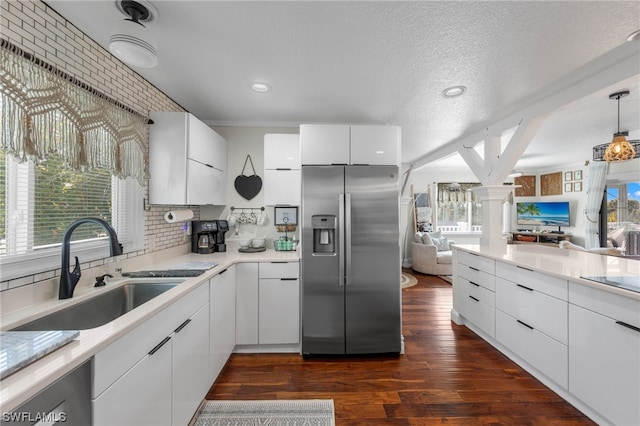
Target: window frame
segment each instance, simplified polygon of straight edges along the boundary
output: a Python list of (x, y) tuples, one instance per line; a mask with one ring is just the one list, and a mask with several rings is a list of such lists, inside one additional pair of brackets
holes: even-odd
[[(144, 250), (144, 217), (143, 200), (145, 191), (136, 180), (131, 178), (121, 179), (111, 176), (112, 200), (111, 224), (119, 235), (120, 242), (123, 246), (123, 254)], [(47, 277), (49, 271), (58, 271), (61, 267), (61, 250), (62, 242), (33, 249), (33, 235), (29, 235), (29, 252), (11, 255), (4, 255), (0, 257), (0, 282), (42, 274)], [(104, 237), (71, 242), (71, 257), (77, 256), (83, 265), (110, 257), (108, 239)], [(28, 196), (28, 220), (33, 222), (34, 200), (33, 191)], [(34, 171), (34, 164), (29, 162), (28, 173), (29, 179), (33, 179)], [(7, 174), (13, 172), (7, 167)], [(9, 197), (5, 196), (5, 203)]]

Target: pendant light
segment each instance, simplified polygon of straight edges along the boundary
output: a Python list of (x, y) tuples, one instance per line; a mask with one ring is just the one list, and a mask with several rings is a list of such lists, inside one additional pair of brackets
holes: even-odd
[(635, 157), (636, 151), (631, 143), (625, 137), (626, 132), (620, 132), (620, 99), (629, 95), (630, 91), (621, 91), (612, 94), (608, 97), (611, 99), (616, 99), (618, 103), (618, 131), (614, 135), (613, 139), (606, 149), (604, 155), (604, 159), (608, 162), (619, 162), (631, 160)]

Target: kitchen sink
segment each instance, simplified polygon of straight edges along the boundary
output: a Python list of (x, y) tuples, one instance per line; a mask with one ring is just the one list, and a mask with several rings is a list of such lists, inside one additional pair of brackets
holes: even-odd
[(108, 323), (127, 313), (179, 284), (181, 281), (175, 282), (144, 282), (128, 283), (87, 300), (77, 304), (37, 319), (13, 329), (13, 331), (69, 330), (83, 330), (98, 327)]

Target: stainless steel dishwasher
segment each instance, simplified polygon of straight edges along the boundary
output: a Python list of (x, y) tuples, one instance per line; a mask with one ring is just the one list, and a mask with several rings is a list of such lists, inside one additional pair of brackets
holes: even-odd
[(0, 422), (3, 425), (34, 425), (41, 426), (57, 424), (62, 424), (72, 426), (87, 426), (92, 424), (91, 395), (91, 359), (84, 363), (61, 378), (30, 399), (19, 407), (9, 412), (3, 412)]

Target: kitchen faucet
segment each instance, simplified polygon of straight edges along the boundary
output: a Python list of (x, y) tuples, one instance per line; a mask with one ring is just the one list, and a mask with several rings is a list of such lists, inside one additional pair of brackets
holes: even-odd
[(65, 232), (63, 237), (61, 274), (59, 290), (59, 299), (66, 299), (72, 297), (75, 288), (81, 276), (80, 264), (77, 256), (75, 256), (75, 266), (72, 272), (69, 269), (70, 245), (71, 234), (78, 226), (85, 223), (93, 223), (101, 226), (106, 230), (109, 235), (110, 245), (110, 256), (122, 255), (122, 246), (119, 242), (115, 230), (105, 221), (98, 218), (87, 217), (78, 219), (71, 223)]

